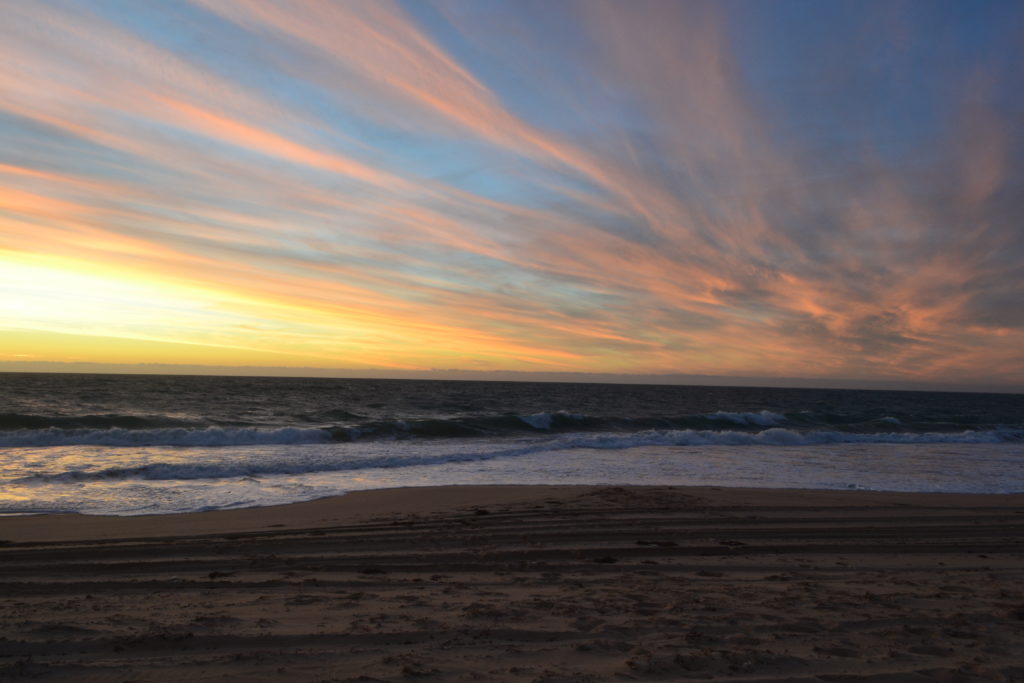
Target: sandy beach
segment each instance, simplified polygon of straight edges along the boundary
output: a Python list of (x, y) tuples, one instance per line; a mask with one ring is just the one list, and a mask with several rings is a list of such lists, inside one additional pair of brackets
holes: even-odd
[(1024, 495), (995, 496), (661, 487), (551, 487), (452, 487), (372, 491), (287, 506), (167, 516), (117, 518), (68, 515), (0, 518), (0, 679), (103, 681), (358, 681), (391, 680), (572, 681), (704, 679), (758, 681), (1021, 681), (1024, 673)]

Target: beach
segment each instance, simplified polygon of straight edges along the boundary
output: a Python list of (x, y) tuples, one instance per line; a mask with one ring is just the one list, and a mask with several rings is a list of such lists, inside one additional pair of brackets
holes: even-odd
[(372, 681), (377, 680), (486, 681), (723, 680), (1015, 681), (1024, 679), (1024, 602), (1024, 495), (979, 495), (649, 486), (460, 486), (369, 491), (285, 506), (137, 517), (45, 515), (0, 518), (0, 679), (157, 681), (204, 680)]

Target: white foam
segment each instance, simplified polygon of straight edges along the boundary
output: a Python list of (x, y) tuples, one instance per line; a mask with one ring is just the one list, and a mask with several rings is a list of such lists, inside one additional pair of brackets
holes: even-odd
[[(250, 453), (242, 457), (214, 457), (199, 461), (154, 462), (40, 473), (14, 479), (20, 483), (122, 479), (167, 480), (224, 479), (281, 475), (300, 475), (322, 472), (365, 471), (428, 466), (516, 457), (541, 453), (581, 449), (618, 450), (654, 446), (740, 446), (798, 447), (831, 444), (992, 444), (1023, 440), (1024, 434), (1014, 430), (979, 432), (910, 434), (902, 433), (859, 434), (828, 431), (802, 433), (777, 427), (757, 432), (694, 430), (650, 431), (635, 434), (583, 433), (564, 434), (553, 438), (518, 440), (511, 444), (499, 440), (482, 442), (466, 441), (439, 441), (412, 448), (392, 448), (382, 444), (343, 448), (347, 444), (336, 444), (339, 448), (329, 452), (301, 451), (265, 458)], [(261, 445), (285, 445), (304, 442), (282, 441), (257, 442)], [(318, 432), (322, 430), (297, 430)]]
[(519, 416), (519, 420), (536, 429), (545, 430), (550, 429), (552, 422), (552, 415), (543, 412), (530, 415)]

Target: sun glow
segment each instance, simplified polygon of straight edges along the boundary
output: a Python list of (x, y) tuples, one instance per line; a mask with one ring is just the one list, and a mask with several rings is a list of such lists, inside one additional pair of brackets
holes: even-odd
[[(432, 361), (447, 359), (483, 363), (495, 358), (512, 358), (525, 365), (538, 364), (557, 367), (576, 358), (575, 354), (516, 343), (488, 333), (398, 313), (320, 300), (315, 295), (288, 296), (272, 291), (261, 297), (254, 285), (249, 292), (177, 284), (156, 274), (140, 273), (115, 264), (102, 267), (65, 258), (0, 252), (0, 328), (6, 360), (38, 357), (42, 348), (51, 355), (64, 343), (69, 349), (60, 359), (96, 362), (125, 362), (127, 358), (165, 363), (203, 361), (232, 365), (268, 363), (284, 366), (334, 367), (429, 368)], [(422, 348), (409, 350), (409, 337), (430, 341)]]
[(209, 346), (234, 346), (218, 338), (218, 331), (243, 322), (219, 309), (216, 293), (181, 287), (112, 268), (58, 258), (6, 253), (0, 257), (0, 330), (60, 334)]

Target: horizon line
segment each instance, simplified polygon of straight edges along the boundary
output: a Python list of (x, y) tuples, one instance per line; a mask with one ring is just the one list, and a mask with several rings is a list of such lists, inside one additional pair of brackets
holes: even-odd
[(971, 382), (883, 378), (809, 377), (698, 374), (674, 372), (656, 373), (632, 373), (564, 371), (482, 370), (450, 368), (435, 368), (418, 370), (377, 368), (324, 368), (308, 366), (270, 366), (248, 365), (231, 366), (198, 364), (146, 363), (104, 363), (85, 361), (0, 361), (0, 373), (156, 375), (292, 378), (474, 381), (555, 382), (590, 384), (613, 384), (746, 387), (755, 388), (797, 388), (895, 391), (934, 391), (939, 392), (1024, 394), (1024, 386), (982, 380)]

